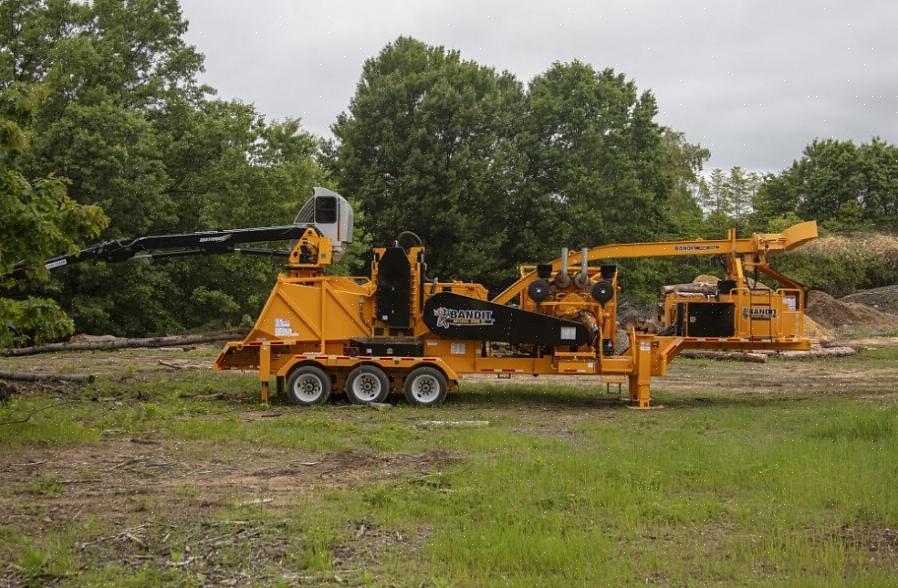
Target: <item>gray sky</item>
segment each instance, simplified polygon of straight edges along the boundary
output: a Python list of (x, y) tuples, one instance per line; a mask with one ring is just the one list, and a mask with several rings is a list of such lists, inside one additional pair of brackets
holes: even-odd
[(404, 34), (461, 51), (464, 58), (513, 73), (525, 83), (557, 60), (579, 59), (600, 68), (611, 67), (634, 79), (641, 89), (651, 89), (659, 100), (660, 122), (685, 133), (688, 140), (709, 147), (713, 155), (708, 168), (737, 165), (756, 170), (778, 170), (789, 165), (813, 137), (829, 137), (867, 141), (875, 135), (898, 144), (898, 4), (895, 0), (857, 1), (691, 2), (651, 1), (595, 2), (456, 0), (452, 2), (401, 1), (180, 0), (191, 26), (186, 38), (207, 56), (203, 81), (217, 88), (222, 98), (241, 98), (272, 118), (300, 117), (306, 129), (326, 137), (337, 114), (347, 108), (365, 59), (376, 55), (385, 44)]

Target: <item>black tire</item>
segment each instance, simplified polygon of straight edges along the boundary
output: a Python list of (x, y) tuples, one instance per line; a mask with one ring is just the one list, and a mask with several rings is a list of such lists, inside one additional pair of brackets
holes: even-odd
[(550, 295), (550, 286), (544, 279), (537, 279), (530, 284), (527, 289), (528, 295), (534, 302), (542, 302), (548, 299)]
[(440, 370), (430, 367), (422, 366), (412, 370), (405, 379), (404, 394), (410, 405), (423, 407), (438, 406), (444, 402), (448, 393), (448, 383), (446, 377)]
[(591, 294), (594, 299), (601, 304), (604, 304), (610, 301), (614, 296), (614, 289), (612, 283), (607, 280), (600, 280), (594, 284), (591, 290)]
[(312, 365), (306, 365), (295, 369), (287, 379), (286, 394), (291, 403), (302, 406), (309, 406), (326, 403), (331, 394), (332, 388), (331, 378), (320, 368)]
[(389, 379), (382, 369), (373, 365), (361, 365), (352, 370), (346, 378), (345, 393), (348, 399), (355, 404), (381, 403), (387, 398), (390, 392)]

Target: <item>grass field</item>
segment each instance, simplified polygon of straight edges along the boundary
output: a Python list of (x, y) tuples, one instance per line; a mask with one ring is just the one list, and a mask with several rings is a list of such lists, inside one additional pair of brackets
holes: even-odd
[[(843, 359), (743, 364), (678, 359), (669, 378), (655, 381), (655, 397), (666, 409), (638, 413), (579, 380), (470, 381), (439, 410), (420, 410), (402, 405), (380, 410), (340, 404), (312, 409), (258, 405), (253, 377), (208, 372), (209, 352), (142, 352), (62, 354), (0, 361), (0, 369), (97, 372), (98, 381), (83, 388), (25, 388), (0, 410), (0, 586), (311, 585), (439, 586), (698, 585), (898, 586), (898, 348), (885, 346)], [(479, 428), (423, 428), (422, 422), (488, 420)]]

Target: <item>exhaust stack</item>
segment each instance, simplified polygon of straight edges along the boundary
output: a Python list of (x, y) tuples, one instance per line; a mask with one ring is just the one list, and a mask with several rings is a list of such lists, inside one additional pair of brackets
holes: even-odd
[(580, 259), (581, 263), (581, 268), (580, 273), (577, 274), (574, 279), (574, 283), (578, 288), (585, 289), (589, 287), (588, 264), (588, 248), (585, 247), (581, 249)]
[(569, 251), (567, 247), (563, 247), (561, 250), (561, 265), (560, 270), (556, 276), (554, 282), (556, 287), (563, 289), (567, 288), (570, 284), (569, 267)]

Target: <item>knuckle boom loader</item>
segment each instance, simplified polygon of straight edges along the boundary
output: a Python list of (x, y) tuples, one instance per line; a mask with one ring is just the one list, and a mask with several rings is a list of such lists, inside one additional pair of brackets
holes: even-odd
[[(48, 259), (47, 268), (92, 258), (118, 261), (137, 256), (152, 257), (232, 251), (270, 255), (271, 249), (235, 248), (236, 243), (292, 239), (285, 265), (254, 326), (243, 340), (227, 343), (214, 361), (214, 370), (258, 370), (262, 401), (269, 401), (271, 380), (294, 404), (313, 405), (326, 402), (334, 391), (343, 391), (353, 403), (381, 403), (393, 392), (402, 392), (411, 405), (432, 406), (441, 404), (463, 376), (473, 374), (581, 375), (595, 377), (597, 383), (626, 385), (629, 401), (637, 408), (651, 407), (651, 377), (665, 375), (670, 362), (684, 349), (805, 350), (811, 346), (804, 334), (805, 288), (768, 266), (768, 255), (790, 250), (818, 237), (815, 221), (799, 223), (779, 233), (737, 238), (733, 228), (726, 239), (605, 245), (573, 251), (563, 248), (559, 258), (544, 264), (519, 267), (519, 279), (493, 298), (480, 283), (426, 279), (425, 248), (419, 238), (413, 246), (392, 245), (374, 248), (370, 277), (329, 276), (327, 269), (339, 259), (352, 239), (353, 211), (348, 202), (337, 193), (317, 187), (292, 225), (143, 238), (130, 243), (115, 242), (94, 246), (75, 256)], [(724, 256), (728, 274), (710, 293), (665, 292), (657, 333), (629, 326), (624, 347), (617, 350), (618, 259), (668, 256)], [(775, 289), (760, 287), (748, 275), (763, 273), (780, 285)], [(182, 247), (153, 254), (144, 249)]]

